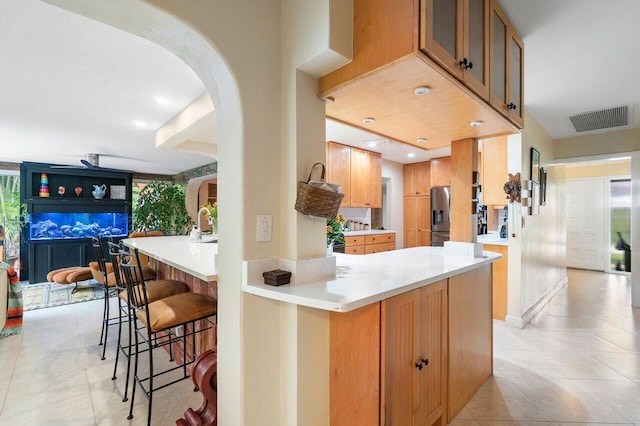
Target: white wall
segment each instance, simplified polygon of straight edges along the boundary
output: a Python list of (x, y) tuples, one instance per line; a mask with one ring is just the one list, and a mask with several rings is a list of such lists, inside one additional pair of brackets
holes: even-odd
[(387, 209), (385, 220), (387, 229), (396, 231), (396, 249), (404, 248), (403, 239), (403, 165), (392, 161), (383, 160), (382, 165), (382, 176), (389, 179), (387, 186)]
[[(547, 201), (545, 206), (541, 206), (539, 215), (529, 216), (523, 207), (520, 215), (514, 212), (512, 225), (519, 229), (520, 267), (520, 281), (519, 290), (515, 288), (513, 296), (519, 296), (519, 310), (510, 294), (509, 301), (508, 323), (520, 326), (525, 325), (538, 310), (542, 308), (559, 288), (566, 283), (566, 225), (564, 192), (565, 194), (565, 166), (550, 166), (554, 159), (553, 141), (535, 119), (525, 111), (525, 126), (521, 134), (521, 159), (522, 181), (530, 179), (530, 148), (534, 147), (540, 152), (541, 166), (548, 170), (547, 183)], [(511, 241), (509, 247), (509, 293), (513, 286), (518, 286), (516, 276), (512, 276)], [(513, 261), (518, 262), (517, 254)]]

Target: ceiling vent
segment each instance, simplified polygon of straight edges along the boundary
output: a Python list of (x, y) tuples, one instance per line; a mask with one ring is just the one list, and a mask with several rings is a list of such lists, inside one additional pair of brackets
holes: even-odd
[(594, 111), (579, 114), (568, 117), (573, 125), (576, 132), (582, 132), (624, 126), (628, 124), (629, 120), (628, 121), (629, 109), (627, 105), (613, 108)]

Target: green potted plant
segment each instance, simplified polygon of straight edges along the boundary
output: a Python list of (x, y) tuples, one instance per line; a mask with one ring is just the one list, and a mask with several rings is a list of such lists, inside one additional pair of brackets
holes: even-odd
[(343, 243), (345, 242), (344, 235), (344, 225), (346, 220), (342, 214), (340, 214), (334, 218), (327, 218), (327, 253), (331, 254), (333, 250), (333, 246), (335, 242)]
[(156, 229), (163, 231), (167, 235), (186, 235), (193, 223), (186, 209), (185, 202), (185, 190), (184, 186), (178, 184), (158, 181), (153, 181), (140, 190), (136, 201), (133, 207), (133, 229), (138, 231)]

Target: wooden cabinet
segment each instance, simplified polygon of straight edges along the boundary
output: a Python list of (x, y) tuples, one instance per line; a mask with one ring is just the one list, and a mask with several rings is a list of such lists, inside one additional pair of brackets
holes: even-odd
[(342, 193), (345, 195), (341, 205), (349, 207), (351, 198), (350, 194), (351, 180), (350, 168), (351, 166), (350, 147), (348, 146), (333, 142), (328, 142), (327, 147), (326, 164), (327, 162), (326, 179), (329, 183), (340, 185)]
[(506, 195), (504, 191), (504, 185), (508, 179), (508, 162), (507, 139), (506, 135), (498, 137), (485, 139), (482, 142), (482, 154), (481, 158), (482, 164), (481, 178), (482, 186), (482, 203), (485, 205), (502, 205), (506, 204)]
[(369, 254), (395, 250), (395, 233), (389, 232), (390, 233), (366, 235), (350, 236), (345, 236), (345, 254)]
[(449, 304), (448, 311), (448, 405), (448, 419), (453, 419), (463, 408), (487, 379), (491, 376), (493, 367), (492, 360), (492, 304), (491, 265), (486, 266), (449, 278), (448, 297)]
[(431, 160), (431, 186), (444, 186), (451, 185), (451, 157), (442, 157)]
[(327, 181), (333, 184), (339, 184), (345, 196), (341, 205), (345, 207), (357, 207), (378, 208), (382, 207), (382, 189), (381, 154), (344, 145), (329, 141), (327, 145)]
[[(487, 6), (492, 0), (398, 0), (353, 0), (353, 60), (319, 79), (319, 97), (331, 101), (326, 104), (326, 116), (363, 129), (363, 117), (373, 117), (377, 120), (365, 129), (420, 148), (432, 149), (449, 145), (450, 141), (514, 133), (519, 128), (508, 116), (495, 110), (513, 101), (507, 101), (496, 106), (490, 105), (491, 57), (487, 58), (487, 52), (491, 53), (490, 36), (487, 32), (491, 14), (487, 17)], [(412, 89), (427, 84), (431, 90), (427, 96), (416, 96)], [(469, 127), (470, 121), (483, 121), (480, 127)], [(465, 68), (464, 58), (473, 63), (473, 67)]]
[(489, 264), (483, 267), (390, 298), (346, 313), (330, 312), (329, 387), (330, 425), (445, 425), (456, 416), (492, 372), (491, 268)]
[(403, 165), (403, 180), (404, 196), (430, 195), (431, 181), (431, 167), (430, 162), (419, 162), (421, 163), (407, 164)]
[(446, 299), (447, 281), (442, 281), (383, 301), (381, 305), (381, 335), (382, 343), (381, 360), (382, 364), (381, 387), (381, 424), (396, 425), (431, 425), (441, 418), (445, 411), (446, 397), (444, 384), (446, 376), (445, 362), (447, 330), (447, 303)]
[(351, 200), (350, 207), (356, 207), (379, 208), (382, 206), (381, 185), (381, 154), (369, 151), (351, 147), (351, 186), (350, 190), (351, 196)]
[(504, 321), (506, 317), (507, 311), (508, 287), (508, 246), (502, 245), (483, 244), (483, 250), (495, 252), (502, 254), (502, 259), (492, 264), (493, 298), (493, 318)]
[(404, 222), (403, 226), (404, 234), (404, 247), (407, 248), (419, 246), (431, 246), (430, 216), (431, 212), (430, 197), (415, 196), (413, 197), (404, 197)]
[(490, 94), (489, 100), (493, 107), (519, 127), (523, 128), (523, 72), (524, 46), (520, 37), (512, 26), (497, 0), (492, 0), (490, 11), (490, 63), (491, 67)]
[(488, 100), (489, 88), (489, 10), (490, 0), (425, 0), (421, 12), (421, 49), (452, 74), (463, 81), (466, 85), (484, 99)]

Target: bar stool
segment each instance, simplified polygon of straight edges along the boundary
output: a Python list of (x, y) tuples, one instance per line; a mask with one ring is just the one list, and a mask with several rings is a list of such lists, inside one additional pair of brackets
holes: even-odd
[[(120, 351), (127, 359), (127, 374), (125, 382), (125, 390), (123, 402), (127, 401), (128, 388), (130, 368), (130, 356), (132, 345), (132, 323), (133, 310), (128, 301), (128, 294), (119, 263), (120, 262), (119, 251), (124, 248), (122, 242), (118, 243), (108, 242), (109, 250), (109, 254), (113, 271), (113, 275), (118, 288), (122, 290), (118, 292), (119, 316), (117, 345), (112, 380), (116, 380), (116, 375)], [(182, 293), (188, 293), (190, 290), (186, 283), (175, 280), (154, 279), (146, 282), (146, 292), (148, 301), (151, 302)], [(126, 318), (125, 322), (129, 324), (129, 331), (128, 346), (122, 344), (122, 318)], [(143, 266), (142, 273), (144, 278), (148, 279), (145, 270)]]
[[(195, 334), (209, 329), (216, 324), (210, 319), (217, 314), (217, 305), (215, 300), (209, 296), (190, 292), (176, 295), (152, 302), (148, 301), (147, 285), (143, 277), (137, 250), (129, 251), (123, 248), (120, 252), (120, 267), (126, 285), (129, 305), (135, 312), (135, 316), (132, 320), (140, 323), (140, 327), (134, 326), (135, 349), (134, 368), (134, 380), (128, 420), (133, 419), (133, 409), (137, 384), (148, 400), (147, 424), (150, 425), (153, 399), (153, 392), (190, 377), (188, 373), (187, 366), (193, 363), (196, 357), (195, 349)], [(180, 327), (183, 331), (180, 336), (175, 335), (175, 339), (182, 338), (183, 350), (182, 364), (159, 372), (154, 372), (153, 355), (153, 349), (172, 344), (174, 340), (173, 336), (175, 327)], [(139, 377), (138, 365), (140, 350), (140, 338), (146, 343), (149, 360), (149, 377)], [(154, 388), (154, 378), (182, 368), (182, 375), (178, 379)], [(191, 336), (193, 358), (187, 362), (187, 336)], [(196, 331), (196, 324), (202, 320), (206, 320), (210, 325)], [(158, 340), (157, 333), (167, 333), (168, 339)], [(149, 386), (144, 388), (147, 381)]]

